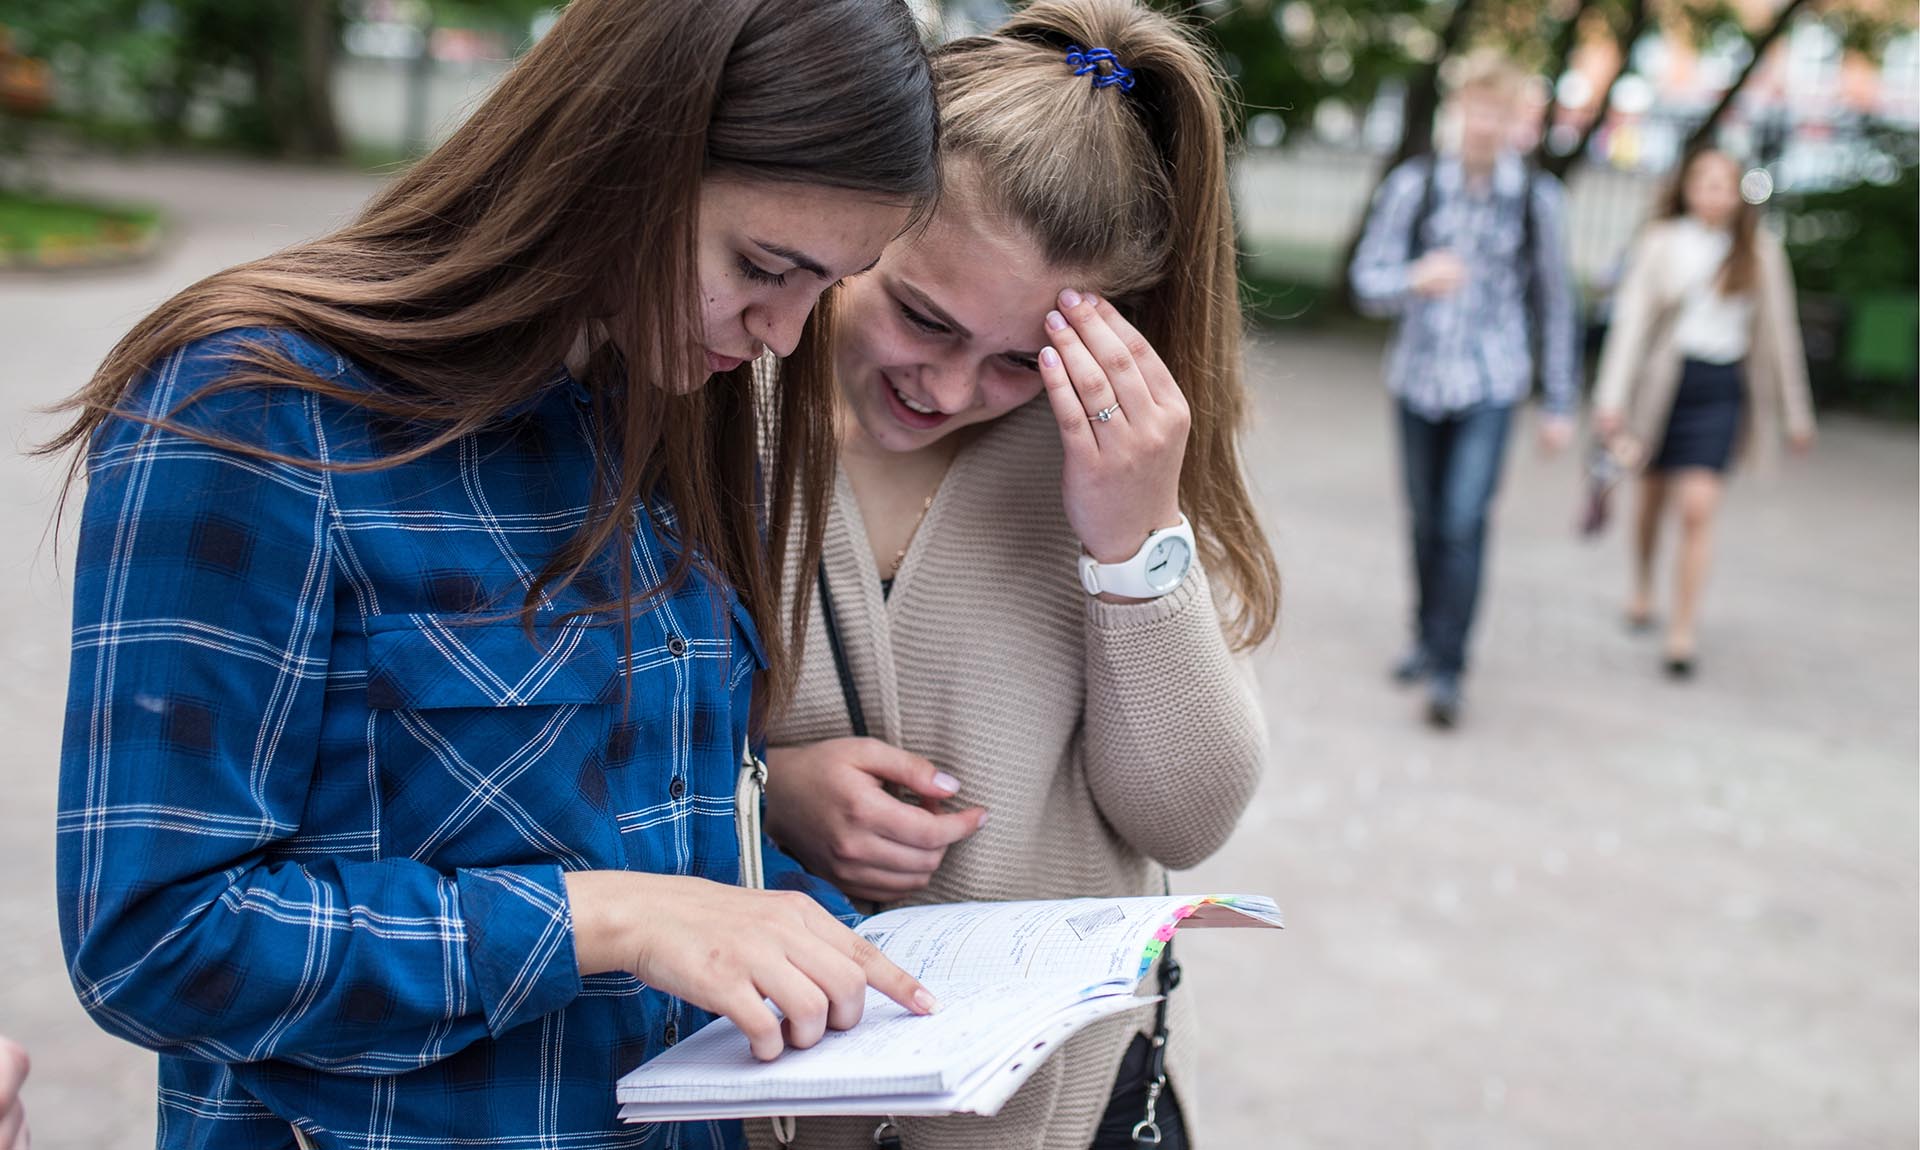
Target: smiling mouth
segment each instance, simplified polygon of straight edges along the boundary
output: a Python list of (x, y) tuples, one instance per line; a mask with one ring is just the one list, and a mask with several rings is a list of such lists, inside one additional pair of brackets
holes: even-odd
[(944, 414), (937, 409), (925, 406), (912, 399), (899, 389), (889, 382), (889, 386), (892, 390), (895, 397), (909, 410), (917, 414), (928, 416), (938, 416)]

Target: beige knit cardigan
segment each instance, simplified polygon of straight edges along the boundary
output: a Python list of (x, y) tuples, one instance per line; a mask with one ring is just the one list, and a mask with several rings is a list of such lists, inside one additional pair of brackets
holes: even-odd
[[(1681, 246), (1674, 240), (1675, 221), (1663, 220), (1650, 224), (1632, 251), (1613, 305), (1613, 319), (1599, 361), (1593, 396), (1594, 407), (1624, 413), (1626, 430), (1644, 447), (1642, 462), (1650, 460), (1662, 444), (1683, 370), (1683, 357), (1673, 338), (1689, 278), (1673, 265)], [(1754, 234), (1756, 269), (1750, 350), (1743, 375), (1748, 401), (1743, 405), (1738, 446), (1738, 459), (1767, 471), (1775, 461), (1779, 434), (1806, 435), (1815, 427), (1790, 265), (1780, 240), (1763, 226)]]
[[(925, 756), (961, 781), (960, 802), (985, 805), (990, 820), (974, 837), (953, 846), (917, 903), (1160, 894), (1166, 867), (1192, 867), (1222, 846), (1253, 793), (1262, 767), (1267, 736), (1245, 662), (1230, 654), (1204, 571), (1196, 566), (1176, 591), (1148, 604), (1107, 604), (1088, 598), (1077, 583), (1078, 542), (1061, 508), (1062, 451), (1056, 425), (1043, 397), (989, 426), (957, 455), (885, 598), (851, 485), (841, 472), (826, 527), (824, 560), (841, 634), (871, 735)], [(1005, 1150), (1087, 1146), (1133, 1033), (1151, 1028), (1151, 1009), (1096, 1023), (1048, 1061), (994, 1118), (901, 1119), (907, 1150)], [(807, 743), (851, 734), (816, 595), (796, 698), (769, 733), (774, 746)], [(1201, 1046), (1188, 982), (1170, 998), (1169, 1074), (1191, 1128), (1198, 1120), (1193, 1071)], [(874, 1119), (800, 1119), (797, 1146), (870, 1148)], [(753, 1144), (772, 1146), (767, 1122), (751, 1122)], [(800, 573), (787, 571), (788, 602)]]

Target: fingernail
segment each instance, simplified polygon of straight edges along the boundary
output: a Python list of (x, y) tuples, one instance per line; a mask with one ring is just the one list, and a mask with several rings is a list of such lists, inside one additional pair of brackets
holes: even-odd
[(950, 795), (958, 792), (960, 784), (956, 778), (944, 772), (937, 772), (933, 778), (933, 783), (936, 788)]
[(1059, 355), (1055, 349), (1049, 346), (1041, 349), (1039, 358), (1044, 365), (1050, 368), (1059, 368), (1061, 363)]
[(1070, 308), (1078, 306), (1082, 301), (1081, 295), (1073, 289), (1067, 289), (1060, 292), (1059, 300), (1063, 307)]
[(931, 1014), (937, 1012), (939, 1008), (938, 1002), (931, 993), (924, 988), (915, 989), (912, 998), (915, 1006), (925, 1014)]
[(982, 828), (986, 825), (988, 818), (987, 812), (983, 810), (978, 817), (976, 824), (976, 831)]
[(1067, 327), (1067, 322), (1062, 314), (1058, 311), (1049, 311), (1046, 318), (1046, 326), (1053, 331), (1061, 331)]
[(1088, 293), (1085, 299), (1089, 306), (1098, 307), (1102, 301), (1096, 294)]

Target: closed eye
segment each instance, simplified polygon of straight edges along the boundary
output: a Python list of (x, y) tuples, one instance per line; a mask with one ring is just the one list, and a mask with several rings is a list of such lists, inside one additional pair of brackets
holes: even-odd
[(1004, 359), (1011, 366), (1018, 370), (1026, 372), (1038, 372), (1038, 361), (1036, 356), (1022, 353), (1010, 353), (1005, 354)]
[(739, 270), (749, 281), (775, 287), (785, 286), (786, 273), (775, 273), (762, 268), (744, 256), (739, 257)]
[(951, 334), (951, 329), (921, 314), (903, 302), (896, 301), (896, 305), (903, 317), (913, 326), (929, 334), (942, 335)]

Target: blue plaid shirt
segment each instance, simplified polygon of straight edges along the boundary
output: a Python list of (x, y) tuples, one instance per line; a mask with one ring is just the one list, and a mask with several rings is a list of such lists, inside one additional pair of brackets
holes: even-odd
[[(1516, 155), (1501, 156), (1488, 189), (1470, 188), (1456, 158), (1416, 158), (1394, 168), (1375, 197), (1349, 276), (1357, 302), (1372, 315), (1399, 317), (1385, 369), (1389, 391), (1417, 415), (1434, 421), (1481, 404), (1511, 405), (1526, 399), (1533, 383), (1537, 345), (1546, 410), (1569, 415), (1578, 401), (1581, 368), (1578, 300), (1567, 250), (1566, 189), (1554, 176), (1535, 172), (1529, 185), (1527, 169)], [(1447, 297), (1425, 299), (1411, 290), (1410, 275), (1415, 249), (1424, 253), (1450, 249), (1467, 267), (1466, 283)], [(1418, 246), (1412, 233), (1431, 170), (1432, 196)], [(1533, 268), (1524, 267), (1526, 212), (1534, 219)], [(1534, 292), (1536, 332), (1529, 332), (1528, 290)]]
[[(292, 1122), (321, 1146), (391, 1150), (462, 1145), (498, 1150), (737, 1145), (737, 1123), (640, 1128), (617, 1124), (614, 1079), (711, 1017), (626, 975), (579, 975), (562, 871), (606, 867), (738, 881), (733, 793), (754, 674), (764, 663), (755, 626), (730, 589), (699, 575), (635, 613), (629, 656), (604, 617), (559, 621), (607, 584), (559, 592), (540, 604), (537, 645), (514, 616), (533, 573), (585, 518), (593, 443), (584, 391), (559, 372), (554, 385), (513, 419), (406, 466), (361, 472), (267, 462), (116, 420), (95, 436), (80, 537), (58, 830), (60, 919), (73, 983), (90, 1014), (110, 1031), (159, 1052), (159, 1145), (208, 1148), (292, 1146)], [(324, 465), (371, 460), (407, 444), (408, 429), (290, 388), (226, 393), (187, 409), (182, 422)], [(235, 338), (276, 339), (303, 366), (350, 385), (368, 385), (355, 365), (287, 333), (233, 333), (177, 352), (136, 384), (130, 403), (163, 415), (229, 370)], [(636, 586), (653, 585), (673, 558), (644, 514), (629, 557)], [(767, 845), (768, 885), (810, 890), (851, 922), (851, 906)]]

